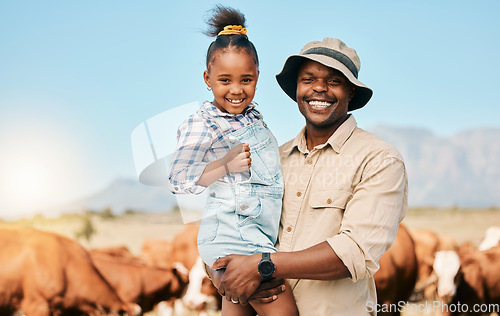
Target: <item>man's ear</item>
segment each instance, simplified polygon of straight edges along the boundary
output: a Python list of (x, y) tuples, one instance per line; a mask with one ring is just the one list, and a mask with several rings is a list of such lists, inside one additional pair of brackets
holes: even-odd
[(349, 101), (350, 101), (354, 98), (356, 90), (356, 88), (353, 84), (351, 87), (351, 95)]
[(210, 85), (209, 74), (207, 70), (205, 70), (203, 74), (203, 78), (205, 82), (210, 89), (211, 86)]

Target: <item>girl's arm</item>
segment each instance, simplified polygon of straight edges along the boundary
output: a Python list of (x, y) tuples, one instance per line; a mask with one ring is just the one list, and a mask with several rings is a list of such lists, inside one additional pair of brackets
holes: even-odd
[(169, 188), (172, 193), (177, 194), (198, 194), (204, 191), (206, 187), (198, 186), (195, 184), (201, 176), (208, 162), (204, 161), (205, 157), (210, 150), (213, 144), (214, 136), (213, 132), (205, 123), (202, 117), (194, 113), (179, 126), (177, 133), (177, 147), (168, 171)]
[(234, 147), (222, 158), (211, 163), (207, 164), (201, 176), (195, 185), (206, 187), (221, 178), (225, 175), (232, 172), (239, 172), (244, 171), (249, 169), (251, 165), (250, 150), (248, 144), (239, 144)]

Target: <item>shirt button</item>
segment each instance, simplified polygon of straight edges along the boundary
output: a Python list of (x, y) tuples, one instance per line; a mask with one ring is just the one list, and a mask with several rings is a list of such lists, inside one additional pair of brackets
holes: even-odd
[(292, 231), (292, 227), (290, 226), (288, 226), (286, 230), (288, 231), (286, 232), (291, 232)]
[(246, 123), (247, 127), (248, 126), (252, 123)]
[(174, 187), (174, 190), (177, 191), (179, 190), (179, 187)]
[(245, 205), (241, 205), (240, 209), (243, 210), (245, 210), (249, 207)]
[(331, 204), (332, 202), (332, 200), (331, 199), (327, 199), (326, 203), (327, 201), (327, 204)]
[(299, 198), (302, 194), (301, 192), (300, 192), (298, 192), (296, 193)]
[(310, 165), (312, 164), (312, 160), (307, 160), (306, 163)]

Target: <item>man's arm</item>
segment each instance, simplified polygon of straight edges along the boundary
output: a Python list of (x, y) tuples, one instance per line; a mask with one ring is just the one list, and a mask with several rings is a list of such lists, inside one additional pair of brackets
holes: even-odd
[(326, 241), (319, 244), (301, 251), (291, 252), (281, 252), (270, 254), (276, 268), (273, 277), (283, 278), (302, 279), (327, 280), (336, 280), (350, 277), (349, 271)]
[[(335, 280), (350, 277), (349, 271), (335, 253), (329, 244), (326, 241), (304, 250), (293, 252), (280, 252), (271, 254), (271, 259), (275, 265), (274, 278), (314, 279), (319, 280)], [(242, 304), (246, 304), (249, 297), (256, 290), (263, 279), (258, 270), (258, 264), (262, 258), (261, 254), (255, 254), (250, 256), (232, 255), (218, 259), (210, 268), (217, 269), (225, 266), (226, 269), (219, 286), (219, 293), (227, 298), (236, 297)]]

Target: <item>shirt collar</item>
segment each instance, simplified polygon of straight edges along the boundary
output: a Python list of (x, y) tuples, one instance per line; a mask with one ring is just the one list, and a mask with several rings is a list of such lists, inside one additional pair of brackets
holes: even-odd
[(232, 117), (236, 117), (240, 115), (244, 116), (254, 109), (257, 104), (253, 101), (246, 107), (242, 113), (238, 114), (234, 114), (223, 112), (214, 105), (213, 104), (213, 103), (209, 101), (204, 101), (203, 106), (207, 112), (211, 115), (215, 117), (220, 116)]
[[(315, 147), (318, 149), (325, 147), (328, 143), (336, 153), (340, 153), (340, 150), (343, 145), (349, 138), (352, 134), (354, 130), (357, 126), (357, 122), (351, 114), (348, 117), (330, 137), (325, 144), (319, 145)], [(304, 126), (297, 136), (287, 146), (282, 148), (282, 151), (286, 154), (290, 154), (295, 148), (304, 154), (309, 153), (307, 146), (305, 135), (305, 128)]]

